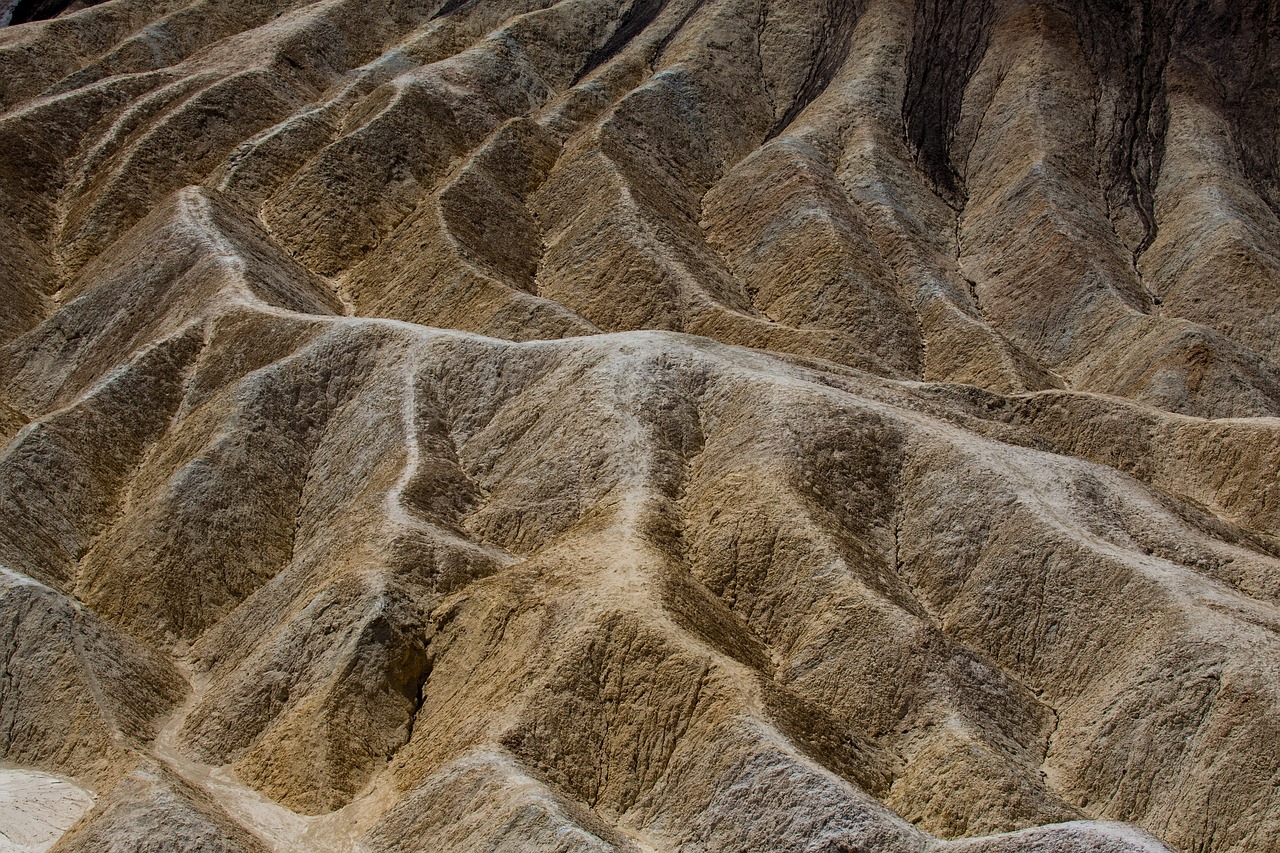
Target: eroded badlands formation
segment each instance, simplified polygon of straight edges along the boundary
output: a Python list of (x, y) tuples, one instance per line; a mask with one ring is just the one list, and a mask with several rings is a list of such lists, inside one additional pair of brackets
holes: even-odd
[(0, 5), (11, 25), (0, 34), (0, 849), (75, 851), (799, 850), (922, 853), (1261, 851), (1280, 848), (1280, 95), (1278, 7), (1262, 0), (385, 0), (114, 0), (85, 9), (25, 0)]

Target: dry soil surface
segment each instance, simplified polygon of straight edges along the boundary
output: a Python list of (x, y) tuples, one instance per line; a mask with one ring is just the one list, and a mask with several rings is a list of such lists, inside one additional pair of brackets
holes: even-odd
[(113, 0), (101, 4), (0, 1), (0, 154), (0, 839), (20, 851), (886, 851), (890, 853), (1243, 853), (1280, 847), (1280, 14), (1269, 0), (394, 0)]

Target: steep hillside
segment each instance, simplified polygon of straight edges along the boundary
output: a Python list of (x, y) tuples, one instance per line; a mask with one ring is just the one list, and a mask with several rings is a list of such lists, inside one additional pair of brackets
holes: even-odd
[(519, 850), (1224, 853), (1280, 848), (1280, 20), (1270, 0), (386, 0), (113, 0), (99, 4), (8, 1), (0, 17), (0, 357), (0, 850), (420, 851)]

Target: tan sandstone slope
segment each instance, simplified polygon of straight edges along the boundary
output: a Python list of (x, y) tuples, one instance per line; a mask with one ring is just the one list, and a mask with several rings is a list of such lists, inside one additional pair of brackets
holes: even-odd
[(0, 851), (887, 851), (891, 853), (1270, 851), (1280, 844), (1280, 8), (1267, 0), (166, 0), (0, 1), (0, 96)]

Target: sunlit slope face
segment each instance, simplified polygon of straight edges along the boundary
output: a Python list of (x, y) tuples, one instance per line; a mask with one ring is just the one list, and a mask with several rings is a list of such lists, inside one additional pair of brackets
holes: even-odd
[(494, 850), (1256, 851), (1280, 846), (1280, 285), (1276, 19), (1266, 4), (861, 0), (458, 0), (415, 3), (115, 0), (91, 7), (0, 3), (16, 25), (0, 29), (0, 660), (0, 818), (30, 850)]

